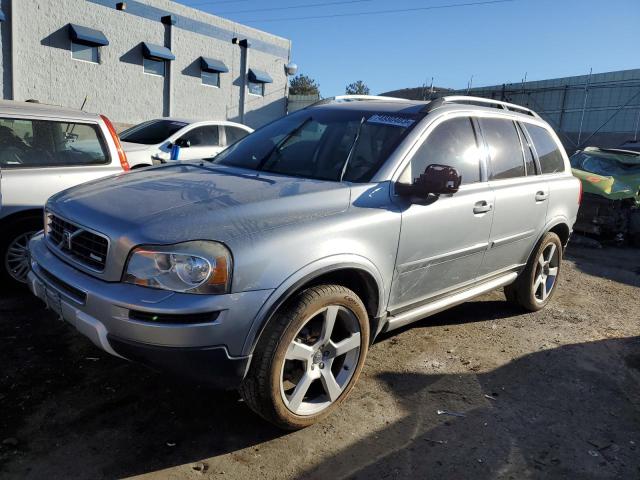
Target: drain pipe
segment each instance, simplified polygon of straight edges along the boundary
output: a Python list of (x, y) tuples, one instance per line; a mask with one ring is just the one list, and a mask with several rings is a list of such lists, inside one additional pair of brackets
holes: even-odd
[(11, 99), (16, 101), (17, 95), (17, 87), (18, 83), (17, 78), (16, 57), (17, 59), (17, 45), (16, 38), (17, 34), (16, 30), (16, 6), (19, 2), (19, 0), (11, 0), (10, 5), (9, 17), (10, 33), (10, 38), (11, 46), (10, 50), (11, 60), (10, 58), (11, 66)]
[[(167, 95), (167, 109), (166, 116), (171, 117), (173, 114), (173, 88), (172, 90), (173, 82), (173, 67), (171, 61), (165, 61), (165, 68), (166, 72), (164, 85), (165, 89), (165, 95)], [(176, 23), (176, 17), (172, 15), (162, 16), (161, 21), (165, 26), (165, 44), (168, 49), (173, 52), (173, 27)]]
[(248, 68), (249, 62), (249, 54), (250, 42), (246, 39), (240, 39), (237, 37), (233, 37), (232, 42), (240, 47), (240, 53), (241, 57), (240, 62), (240, 70), (241, 80), (239, 100), (239, 121), (244, 124), (245, 111), (245, 107), (247, 95)]

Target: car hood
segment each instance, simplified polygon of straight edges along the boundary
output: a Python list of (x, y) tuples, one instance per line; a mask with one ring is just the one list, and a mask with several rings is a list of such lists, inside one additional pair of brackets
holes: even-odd
[(173, 243), (197, 239), (228, 241), (235, 237), (249, 235), (260, 231), (336, 213), (345, 210), (349, 204), (350, 188), (344, 184), (283, 176), (197, 162), (179, 162), (122, 174), (103, 180), (99, 180), (68, 189), (52, 197), (47, 205), (50, 210), (67, 219), (96, 230), (113, 238), (126, 238), (128, 244), (154, 243)]
[(573, 175), (580, 179), (582, 183), (584, 192), (598, 195), (613, 200), (633, 199), (635, 202), (640, 204), (640, 174), (605, 176), (579, 169), (573, 167), (572, 171)]

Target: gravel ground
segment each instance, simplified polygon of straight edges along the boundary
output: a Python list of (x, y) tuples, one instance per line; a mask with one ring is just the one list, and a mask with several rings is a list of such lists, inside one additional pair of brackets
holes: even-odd
[[(336, 414), (323, 423), (296, 433), (283, 433), (258, 418), (232, 393), (217, 393), (195, 385), (181, 383), (136, 365), (108, 357), (44, 309), (39, 301), (27, 295), (0, 298), (0, 478), (118, 478), (138, 475), (145, 479), (256, 478), (581, 478), (640, 478), (640, 251), (628, 249), (588, 250), (570, 246), (557, 295), (545, 311), (527, 315), (509, 306), (498, 291), (380, 338), (371, 349), (365, 370), (351, 397)], [(457, 415), (438, 414), (440, 409)]]

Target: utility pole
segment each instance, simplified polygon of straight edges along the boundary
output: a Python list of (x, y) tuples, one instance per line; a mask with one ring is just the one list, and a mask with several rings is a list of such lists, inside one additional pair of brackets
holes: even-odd
[(588, 94), (588, 89), (592, 73), (592, 67), (590, 70), (587, 80), (585, 84), (584, 95), (584, 99), (581, 117), (579, 129), (578, 141), (577, 142), (577, 147), (580, 148), (581, 144), (582, 132), (585, 113), (586, 109)]

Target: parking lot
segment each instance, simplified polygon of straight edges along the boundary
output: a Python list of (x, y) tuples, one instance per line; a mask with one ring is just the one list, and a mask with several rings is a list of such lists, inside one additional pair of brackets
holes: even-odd
[(106, 478), (140, 476), (146, 478), (453, 478), (638, 478), (640, 474), (640, 297), (640, 257), (637, 250), (613, 248), (600, 250), (570, 247), (559, 291), (549, 308), (534, 314), (522, 314), (505, 303), (499, 291), (382, 337), (371, 349), (363, 375), (347, 403), (325, 422), (295, 433), (281, 432), (252, 413), (233, 392), (219, 393), (163, 376), (140, 366), (109, 357), (42, 308), (39, 301), (24, 293), (0, 299), (1, 374), (0, 381), (0, 476), (4, 478)]

